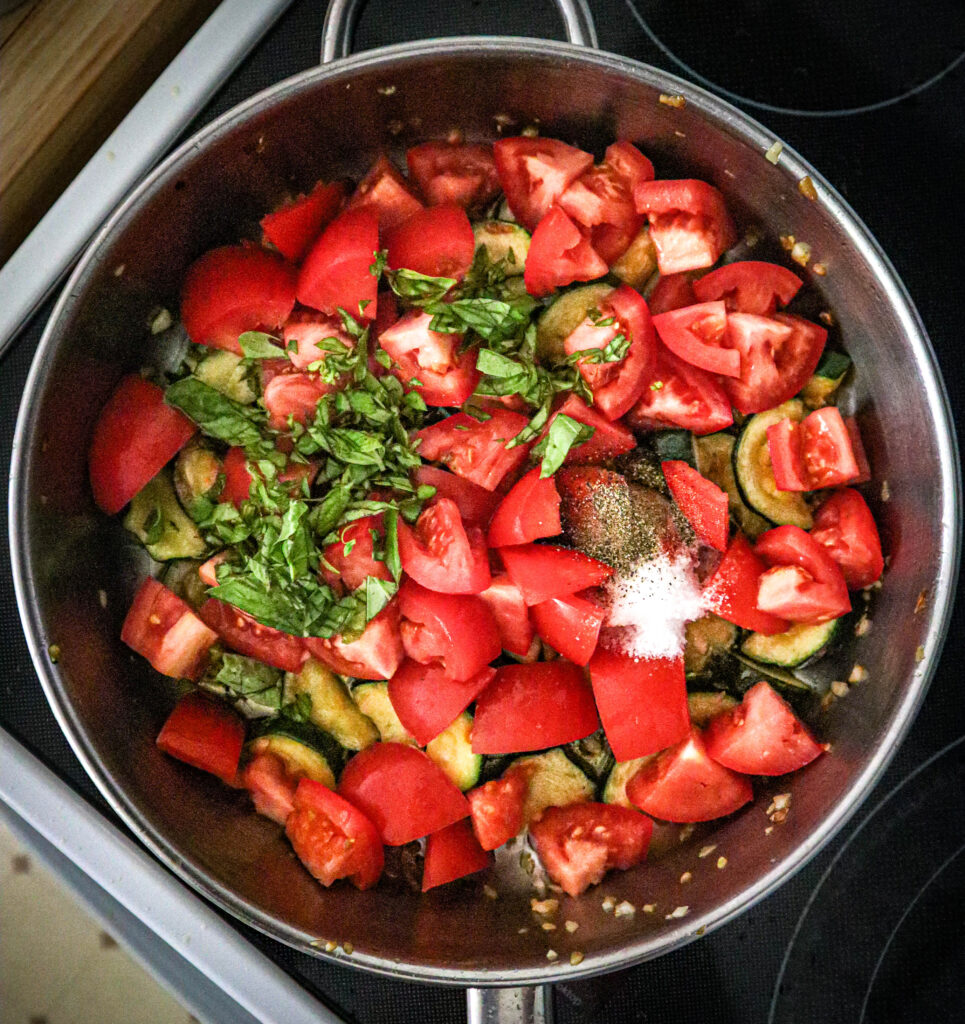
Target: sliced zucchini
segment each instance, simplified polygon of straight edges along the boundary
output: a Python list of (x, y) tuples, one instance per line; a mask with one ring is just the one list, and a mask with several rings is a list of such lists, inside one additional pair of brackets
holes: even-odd
[(800, 400), (793, 399), (778, 407), (752, 416), (746, 422), (734, 449), (733, 458), (734, 473), (738, 487), (747, 505), (757, 513), (774, 523), (795, 525), (807, 530), (813, 525), (811, 510), (801, 493), (778, 490), (774, 478), (767, 440), (767, 428), (786, 418), (799, 422), (804, 416), (804, 406)]
[(554, 748), (543, 753), (521, 757), (512, 762), (511, 768), (519, 768), (526, 772), (528, 782), (526, 798), (524, 804), (524, 822), (529, 822), (549, 806), (564, 806), (574, 803), (592, 800), (595, 793), (595, 785), (579, 767), (570, 760), (561, 748)]
[(745, 503), (738, 488), (733, 467), (733, 452), (736, 442), (732, 435), (725, 433), (716, 433), (693, 438), (695, 466), (701, 474), (727, 492), (730, 513), (743, 532), (754, 540), (770, 527), (770, 523), (750, 509)]
[(208, 354), (199, 362), (194, 371), (194, 375), (204, 383), (242, 405), (252, 404), (258, 396), (251, 379), (252, 370), (250, 365), (240, 356), (225, 350), (215, 350)]
[(768, 636), (756, 632), (750, 634), (741, 646), (742, 652), (757, 662), (789, 668), (795, 667), (820, 654), (829, 646), (838, 630), (840, 620), (836, 619), (817, 625), (798, 623), (782, 634)]
[(362, 683), (354, 686), (351, 691), (351, 696), (362, 712), (366, 716), (375, 724), (382, 742), (398, 742), (417, 745), (415, 739), (401, 723), (389, 697), (387, 681)]
[(610, 285), (598, 283), (576, 287), (560, 295), (540, 316), (537, 325), (536, 351), (540, 360), (551, 363), (560, 362), (565, 356), (563, 342), (586, 318), (590, 310), (597, 308), (614, 289)]
[(602, 795), (603, 802), (631, 808), (635, 807), (626, 796), (626, 787), (631, 778), (644, 766), (653, 760), (656, 755), (652, 754), (643, 757), (615, 763), (607, 778)]
[(688, 709), (692, 723), (699, 728), (703, 728), (718, 714), (737, 706), (737, 700), (732, 696), (722, 691), (701, 691), (688, 694)]
[(280, 757), (290, 774), (311, 779), (331, 788), (335, 787), (337, 776), (344, 764), (344, 754), (336, 741), (330, 736), (308, 724), (291, 721), (282, 715), (271, 721), (261, 734), (247, 744), (248, 752), (252, 755), (268, 752)]
[(497, 220), (486, 220), (477, 224), (474, 229), (476, 251), (485, 245), (490, 263), (504, 261), (503, 268), (506, 276), (517, 276), (523, 274), (525, 261), (529, 251), (531, 236), (523, 227), (516, 223)]
[(737, 626), (711, 613), (687, 624), (685, 628), (685, 639), (684, 658), (685, 672), (688, 678), (700, 676), (712, 670), (714, 662), (718, 660), (720, 655), (733, 647), (737, 637)]
[(657, 270), (656, 249), (647, 227), (644, 227), (635, 237), (623, 254), (611, 267), (611, 272), (623, 282), (640, 291)]
[(171, 590), (196, 610), (203, 604), (207, 597), (207, 588), (201, 579), (198, 571), (202, 563), (199, 559), (172, 560), (166, 564), (161, 581)]
[(425, 752), (462, 791), (468, 790), (478, 783), (483, 760), (482, 756), (472, 751), (471, 735), (473, 719), (469, 712), (463, 712), (425, 747)]
[(599, 785), (609, 774), (615, 760), (602, 729), (582, 739), (566, 745), (562, 748), (568, 757), (589, 777)]
[(307, 693), (311, 699), (310, 721), (320, 729), (332, 735), (345, 748), (356, 751), (366, 748), (379, 740), (379, 729), (359, 708), (353, 699), (346, 684), (318, 660), (310, 658), (304, 664), (298, 674), (287, 673), (285, 683), (285, 702), (290, 703), (300, 693)]
[(197, 527), (178, 502), (174, 487), (170, 467), (165, 467), (134, 496), (124, 520), (124, 526), (138, 537), (145, 546), (151, 557), (157, 561), (166, 561), (174, 559), (197, 558), (205, 553), (206, 545)]
[(813, 375), (801, 392), (801, 398), (809, 408), (815, 409), (828, 404), (831, 397), (841, 384), (851, 364), (851, 360), (845, 353), (834, 351), (825, 351)]
[(202, 441), (192, 440), (178, 455), (174, 463), (173, 482), (177, 496), (183, 507), (194, 521), (204, 519), (210, 513), (223, 485), (223, 465), (216, 453)]

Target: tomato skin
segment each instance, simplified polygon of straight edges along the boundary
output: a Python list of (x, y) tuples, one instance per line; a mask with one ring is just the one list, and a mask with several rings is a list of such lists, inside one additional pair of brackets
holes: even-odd
[(304, 640), (304, 646), (310, 653), (336, 673), (359, 679), (380, 680), (388, 679), (396, 672), (404, 657), (404, 652), (400, 629), (400, 613), (398, 600), (393, 598), (366, 626), (361, 636), (356, 640), (347, 642), (338, 636), (331, 638), (309, 637)]
[(427, 502), (431, 505), (445, 497), (455, 502), (465, 525), (478, 527), (485, 530), (489, 524), (500, 500), (498, 495), (465, 478), (438, 467), (424, 465), (416, 469), (413, 475), (416, 486), (427, 485), (436, 487), (436, 494)]
[(693, 287), (690, 273), (678, 273), (667, 275), (661, 274), (648, 300), (648, 305), (653, 316), (696, 304), (698, 303)]
[(575, 898), (592, 885), (600, 882), (609, 868), (628, 869), (645, 860), (654, 824), (649, 818), (635, 810), (617, 805), (588, 802), (548, 808), (538, 820), (530, 825), (530, 836), (548, 874), (568, 895)]
[(251, 795), (256, 812), (284, 826), (289, 816), (294, 810), (294, 796), (299, 781), (297, 777), (289, 773), (284, 762), (277, 756), (266, 751), (257, 754), (248, 761), (241, 773), (241, 782)]
[(274, 375), (265, 387), (262, 400), (269, 414), (269, 425), (275, 430), (286, 430), (290, 416), (294, 422), (303, 424), (314, 418), (319, 400), (324, 396), (339, 390), (338, 386), (326, 383), (316, 374), (290, 372)]
[(186, 763), (215, 775), (230, 785), (236, 781), (245, 734), (245, 726), (241, 717), (224, 703), (203, 697), (198, 693), (190, 693), (180, 700), (165, 722), (156, 740), (156, 745), (164, 752)]
[(507, 665), (497, 669), (495, 677), (477, 699), (472, 735), (472, 752), (483, 754), (499, 754), (538, 750), (578, 740), (594, 732), (599, 725), (593, 694), (580, 669), (562, 658), (549, 662)]
[(330, 315), (336, 315), (340, 307), (362, 322), (373, 320), (377, 314), (377, 281), (370, 271), (379, 247), (379, 223), (377, 215), (369, 209), (349, 208), (333, 220), (314, 243), (305, 258), (298, 275), (296, 294), (299, 302)]
[(526, 461), (532, 441), (507, 449), (506, 444), (518, 434), (530, 421), (526, 415), (497, 408), (484, 423), (465, 413), (458, 413), (415, 433), (415, 437), (421, 440), (419, 452), (424, 459), (442, 461), (456, 474), (491, 491), (495, 490), (505, 478), (521, 467)]
[(126, 617), (121, 632), (121, 640), (148, 660), (155, 670), (167, 676), (196, 680), (203, 674), (208, 660), (207, 653), (217, 638), (217, 633), (206, 625), (185, 602), (157, 580), (149, 577), (141, 583)]
[(470, 822), (463, 819), (427, 836), (421, 891), (425, 893), (431, 889), (485, 869), (492, 861), (491, 855), (482, 848), (473, 832)]
[(719, 301), (678, 308), (653, 317), (654, 327), (664, 345), (679, 358), (705, 371), (731, 377), (739, 377), (741, 372), (740, 353), (728, 346), (729, 339), (727, 334), (728, 320), (724, 303)]
[(364, 584), (369, 576), (384, 580), (391, 580), (392, 574), (385, 562), (374, 557), (375, 545), (373, 530), (378, 536), (381, 544), (384, 539), (383, 515), (377, 514), (351, 521), (339, 531), (338, 540), (327, 546), (323, 553), (324, 563), (321, 567), (321, 573), (327, 583), (331, 586), (353, 591)]
[[(759, 581), (758, 608), (778, 614), (792, 621), (819, 623), (845, 615), (851, 608), (846, 583), (841, 569), (824, 547), (798, 526), (785, 525), (770, 530), (761, 535), (755, 546), (755, 555), (765, 560), (773, 569)], [(796, 573), (777, 573), (784, 567), (796, 569)], [(784, 584), (791, 584), (791, 593), (785, 588)]]
[(247, 656), (252, 657), (285, 671), (298, 672), (307, 654), (302, 639), (261, 624), (245, 612), (213, 597), (204, 602), (197, 614), (221, 639), (231, 649)]
[(353, 350), (355, 346), (355, 339), (345, 331), (341, 318), (337, 316), (323, 316), (319, 314), (301, 314), (295, 313), (288, 321), (282, 331), (282, 346), (287, 353), (292, 366), (300, 370), (307, 370), (313, 364), (325, 358), (328, 351), (318, 348), (318, 343), (330, 338), (334, 338)]
[(555, 598), (532, 606), (532, 618), (539, 636), (562, 656), (577, 665), (586, 666), (596, 649), (600, 631), (606, 612), (599, 604), (585, 596), (576, 594), (565, 597)]
[(497, 671), (487, 665), (468, 679), (462, 681), (451, 679), (442, 668), (406, 659), (388, 682), (389, 699), (402, 724), (421, 746), (426, 745), (453, 722), (491, 681)]
[(344, 197), (344, 186), (339, 182), (329, 184), (319, 181), (307, 195), (302, 195), (262, 218), (260, 225), (266, 237), (286, 258), (294, 263), (300, 262), (321, 230), (338, 212)]
[(761, 681), (746, 692), (741, 704), (714, 717), (705, 731), (704, 739), (707, 752), (714, 760), (732, 770), (745, 774), (775, 776), (795, 771), (817, 758), (824, 750), (787, 704), (767, 682)]
[(786, 418), (767, 427), (767, 443), (775, 484), (778, 490), (785, 491), (805, 492), (811, 489), (801, 452), (801, 432), (800, 423)]
[(444, 595), (421, 586), (413, 580), (406, 578), (400, 588), (398, 598), (403, 621), (400, 629), (406, 656), (423, 664), (438, 664), (451, 679), (466, 680), (477, 674), (501, 653), (501, 645), (498, 629), (486, 603), (480, 597), (467, 595)]
[(284, 324), (294, 307), (296, 286), (296, 269), (278, 256), (256, 247), (239, 245), (216, 248), (205, 253), (188, 268), (181, 290), (181, 317), (186, 331), (193, 342), (242, 354), (237, 336), (246, 331), (258, 329), (272, 331)]
[(817, 511), (810, 537), (824, 547), (841, 569), (849, 589), (853, 590), (867, 587), (879, 579), (884, 569), (884, 561), (879, 533), (870, 509), (861, 494), (850, 487), (836, 491)]
[(851, 442), (852, 449), (858, 469), (858, 475), (850, 482), (855, 484), (866, 483), (872, 479), (871, 468), (862, 440), (859, 426), (855, 417), (845, 417), (845, 423)]
[(575, 224), (559, 206), (552, 206), (542, 218), (533, 233), (524, 269), (524, 281), (527, 292), (537, 298), (550, 294), (558, 288), (577, 281), (589, 281), (606, 274), (609, 268)]
[(522, 830), (524, 823), (524, 804), (528, 787), (526, 773), (511, 769), (500, 778), (490, 781), (469, 791), (466, 795), (470, 806), (472, 826), (481, 847), (485, 850), (495, 850), (514, 837)]
[(396, 743), (376, 743), (355, 755), (345, 766), (338, 787), (338, 794), (364, 813), (377, 829), (383, 843), (392, 846), (402, 845), (434, 832), (468, 816), (470, 807), (464, 796), (439, 767), (424, 753), (408, 744)]
[(491, 146), (482, 144), (452, 144), (436, 141), (413, 146), (405, 153), (409, 173), (431, 206), (450, 203), (466, 208), (482, 206), (494, 199), (500, 188)]
[(554, 545), (528, 544), (499, 549), (501, 558), (511, 578), (520, 590), (527, 605), (531, 606), (558, 597), (563, 597), (602, 583), (613, 574), (613, 568), (577, 550)]
[(489, 588), (479, 595), (489, 608), (496, 623), (502, 649), (519, 657), (524, 657), (529, 653), (535, 635), (528, 608), (518, 588), (506, 572), (494, 575)]
[(355, 210), (365, 210), (375, 214), (380, 230), (387, 231), (399, 225), (424, 207), (409, 187), (401, 174), (383, 153), (376, 161), (359, 184), (347, 203), (347, 208)]
[(545, 437), (556, 415), (564, 415), (594, 428), (594, 433), (588, 440), (569, 449), (563, 464), (592, 464), (601, 462), (633, 450), (636, 446), (636, 441), (631, 431), (618, 422), (611, 421), (588, 405), (577, 394), (569, 393), (551, 416), (539, 439)]
[(177, 453), (197, 431), (196, 425), (179, 410), (164, 403), (164, 390), (136, 375), (128, 375), (122, 379), (99, 415), (94, 427), (88, 459), (89, 477), (95, 503), (106, 513), (112, 515), (120, 511)]
[(629, 800), (647, 814), (662, 820), (676, 822), (697, 822), (711, 820), (731, 814), (754, 798), (750, 780), (709, 758), (700, 730), (691, 729), (690, 734), (677, 745), (659, 754), (655, 760), (643, 766), (627, 785), (626, 792)]
[(513, 487), (499, 505), (490, 524), (487, 539), (490, 546), (495, 547), (526, 543), (541, 538), (557, 536), (562, 532), (559, 510), (560, 506), (560, 497), (553, 477), (540, 479), (540, 468), (536, 467), (523, 476)]
[[(244, 449), (233, 445), (228, 451), (223, 459), (224, 485), (217, 501), (224, 503), (230, 502), (239, 508), (243, 502), (249, 498), (252, 476), (248, 469), (248, 461)], [(209, 585), (216, 585), (216, 582)]]
[(430, 206), (418, 211), (403, 223), (385, 232), (384, 245), (388, 252), (388, 266), (392, 269), (407, 268), (429, 276), (450, 278), (461, 280), (472, 264), (475, 242), (472, 226), (463, 207), (452, 204)]
[(778, 304), (787, 305), (796, 295), (802, 284), (801, 279), (788, 269), (777, 264), (760, 261), (741, 261), (731, 263), (710, 272), (694, 282), (693, 289), (700, 302), (724, 300), (729, 310), (759, 315), (770, 315), (774, 313)]
[(669, 460), (661, 463), (661, 467), (673, 498), (701, 540), (722, 552), (726, 550), (729, 533), (729, 514), (728, 497), (725, 491), (699, 473), (685, 462), (678, 460)]
[(589, 671), (595, 699), (607, 738), (618, 761), (626, 761), (659, 751), (677, 742), (686, 735), (690, 725), (682, 657), (635, 660), (628, 655), (600, 646), (589, 661)]
[(481, 532), (478, 528), (464, 525), (457, 505), (449, 499), (443, 498), (421, 512), (413, 529), (400, 519), (398, 526), (399, 552), (403, 569), (416, 582), (429, 589), (448, 594), (477, 594), (487, 589), (491, 581), (487, 549)]
[(833, 406), (826, 406), (809, 414), (801, 423), (801, 448), (804, 467), (812, 489), (831, 487), (853, 481), (860, 473), (852, 448), (849, 432), (839, 410)]
[(320, 783), (309, 779), (301, 779), (294, 795), (294, 809), (286, 823), (286, 833), (298, 857), (313, 876), (327, 887), (339, 878), (347, 878), (360, 890), (371, 888), (380, 878), (384, 864), (384, 852), (378, 831), (369, 818), (349, 802)]
[(511, 137), (496, 140), (493, 145), (493, 154), (499, 181), (513, 214), (530, 232), (534, 231), (551, 206), (570, 184), (593, 165), (592, 155), (555, 139), (545, 138)]
[(785, 619), (758, 609), (757, 600), (759, 581), (766, 568), (743, 535), (738, 532), (731, 541), (715, 573), (707, 582), (704, 588), (704, 596), (707, 609), (736, 625), (768, 635), (773, 635), (787, 631), (791, 624)]

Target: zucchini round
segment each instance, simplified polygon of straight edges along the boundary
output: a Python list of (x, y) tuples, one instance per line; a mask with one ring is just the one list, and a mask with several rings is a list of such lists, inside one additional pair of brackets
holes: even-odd
[(311, 699), (310, 721), (319, 729), (331, 734), (345, 748), (355, 751), (361, 750), (377, 742), (380, 737), (378, 728), (359, 708), (351, 696), (348, 688), (342, 680), (316, 659), (311, 658), (306, 661), (298, 674), (287, 673), (285, 684), (285, 700), (290, 703), (299, 693), (307, 693)]
[(391, 702), (388, 692), (388, 682), (382, 681), (358, 684), (352, 688), (351, 695), (363, 714), (375, 724), (382, 742), (398, 742), (417, 745), (415, 740), (402, 724)]
[(754, 540), (768, 529), (771, 524), (749, 508), (745, 503), (738, 488), (733, 467), (733, 453), (736, 441), (732, 435), (724, 433), (716, 433), (693, 438), (695, 466), (700, 473), (723, 489), (727, 493), (730, 514), (744, 533)]
[(524, 822), (528, 823), (550, 806), (565, 806), (574, 803), (592, 800), (595, 793), (595, 785), (580, 768), (569, 759), (561, 748), (554, 748), (541, 754), (529, 755), (516, 759), (510, 767), (523, 769), (526, 773), (528, 782), (526, 798), (524, 804)]
[(472, 751), (471, 735), (473, 719), (469, 712), (462, 712), (446, 729), (429, 742), (425, 749), (426, 753), (462, 791), (468, 790), (478, 783), (482, 764), (482, 756)]
[(838, 629), (839, 619), (816, 625), (800, 623), (794, 625), (785, 633), (769, 636), (756, 632), (750, 634), (741, 645), (742, 652), (756, 661), (766, 664), (787, 667), (795, 667), (822, 653), (831, 643)]
[(522, 275), (531, 240), (529, 233), (520, 225), (507, 221), (490, 220), (479, 223), (474, 229), (476, 251), (485, 246), (490, 264), (504, 261), (503, 270), (507, 277)]
[(579, 286), (561, 294), (540, 316), (537, 325), (536, 351), (540, 360), (551, 363), (561, 361), (565, 356), (563, 344), (565, 339), (585, 320), (590, 310), (596, 308), (614, 290), (610, 285), (599, 283)]
[(337, 775), (343, 765), (344, 757), (342, 750), (333, 738), (306, 723), (299, 723), (280, 716), (270, 723), (260, 735), (250, 741), (247, 746), (250, 754), (270, 753), (280, 758), (291, 775), (308, 778), (321, 783), (329, 788), (335, 788)]
[(636, 809), (626, 796), (626, 787), (631, 778), (645, 765), (651, 761), (656, 755), (652, 754), (646, 756), (615, 764), (606, 780), (602, 796), (603, 802)]

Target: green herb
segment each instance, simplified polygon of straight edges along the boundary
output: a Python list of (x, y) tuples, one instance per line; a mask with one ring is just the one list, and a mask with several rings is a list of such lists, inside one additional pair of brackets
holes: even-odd
[(392, 290), (396, 295), (414, 305), (422, 305), (439, 301), (457, 284), (454, 278), (428, 276), (405, 268), (396, 270), (387, 270), (384, 274)]
[(553, 475), (562, 465), (571, 448), (588, 440), (593, 436), (594, 428), (578, 421), (564, 414), (559, 414), (553, 419), (546, 437), (533, 450), (535, 454), (542, 455), (540, 478), (545, 479)]
[(266, 447), (266, 440), (261, 429), (267, 421), (267, 414), (263, 411), (234, 401), (215, 389), (193, 377), (186, 377), (169, 385), (165, 393), (165, 402), (179, 409), (199, 426), (203, 433), (226, 443), (247, 448), (261, 449)]
[(267, 333), (256, 331), (248, 331), (239, 335), (238, 341), (244, 355), (247, 359), (286, 358), (286, 350), (273, 343), (277, 340)]
[(222, 656), (222, 662), (214, 678), (215, 682), (223, 686), (234, 696), (247, 698), (257, 703), (274, 708), (281, 708), (283, 672), (255, 659), (228, 652)]
[(145, 537), (144, 541), (146, 545), (153, 545), (159, 543), (164, 533), (164, 523), (162, 509), (160, 505), (155, 505), (150, 511), (144, 522), (143, 528), (145, 532)]
[(294, 695), (294, 699), (283, 704), (280, 710), (281, 716), (294, 722), (305, 723), (311, 721), (312, 703), (311, 695), (306, 692), (301, 692)]

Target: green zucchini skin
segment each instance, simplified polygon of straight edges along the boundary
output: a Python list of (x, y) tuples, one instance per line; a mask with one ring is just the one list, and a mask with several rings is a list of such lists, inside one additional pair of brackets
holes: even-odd
[(355, 751), (361, 750), (378, 741), (380, 737), (378, 728), (359, 708), (353, 699), (345, 682), (320, 662), (310, 657), (303, 665), (298, 674), (287, 673), (285, 684), (285, 701), (292, 701), (301, 693), (307, 693), (311, 699), (310, 720), (316, 727), (334, 736), (342, 746)]
[(733, 465), (733, 452), (736, 445), (736, 438), (729, 433), (720, 432), (693, 438), (695, 469), (727, 492), (730, 515), (740, 529), (753, 541), (770, 527), (770, 522), (749, 508), (744, 501), (736, 481)]
[(416, 746), (416, 741), (401, 723), (391, 702), (388, 691), (388, 683), (384, 681), (360, 683), (352, 687), (351, 696), (363, 714), (375, 724), (382, 742), (401, 742)]
[(248, 744), (248, 749), (251, 754), (270, 752), (281, 758), (292, 773), (311, 778), (333, 788), (338, 776), (347, 760), (347, 752), (332, 736), (316, 728), (309, 723), (294, 721), (281, 714), (255, 729), (255, 734)]
[(528, 823), (550, 806), (566, 806), (573, 803), (593, 800), (597, 786), (566, 754), (563, 749), (557, 747), (539, 754), (522, 756), (512, 761), (511, 768), (520, 769), (526, 773), (528, 782), (524, 811), (524, 822)]
[(479, 781), (483, 758), (472, 751), (471, 737), (473, 718), (468, 712), (462, 712), (449, 726), (427, 744), (426, 753), (463, 792), (476, 785)]
[(741, 644), (742, 653), (760, 663), (788, 668), (799, 666), (823, 653), (834, 640), (838, 632), (840, 619), (836, 619), (817, 625), (795, 624), (786, 633), (769, 636), (752, 632)]
[(590, 778), (599, 785), (606, 779), (616, 761), (601, 729), (589, 736), (566, 745), (562, 748), (567, 756)]
[(124, 526), (138, 538), (155, 561), (199, 558), (206, 553), (207, 546), (196, 525), (181, 506), (175, 490), (171, 468), (166, 466), (134, 496), (124, 520)]

